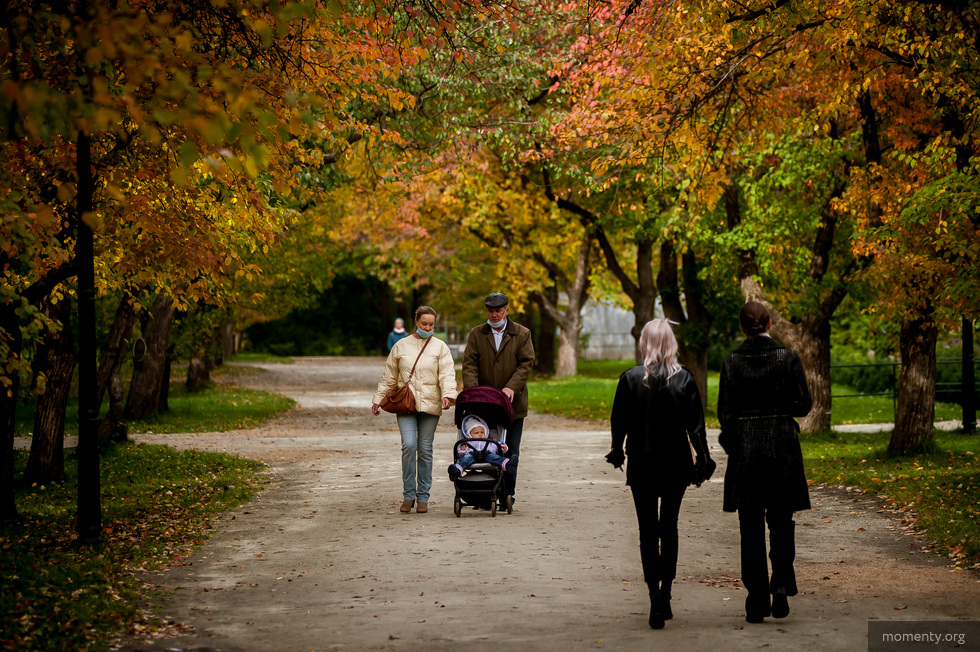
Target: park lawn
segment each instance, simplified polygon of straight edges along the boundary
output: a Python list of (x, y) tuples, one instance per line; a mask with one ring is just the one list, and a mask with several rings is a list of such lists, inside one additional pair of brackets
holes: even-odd
[[(129, 433), (220, 432), (254, 426), (294, 406), (295, 402), (291, 399), (264, 391), (240, 388), (224, 385), (213, 385), (196, 392), (188, 392), (182, 381), (171, 385), (168, 403), (170, 408), (168, 412), (155, 415), (145, 420), (129, 422)], [(36, 406), (32, 404), (18, 405), (16, 419), (15, 432), (17, 436), (29, 436), (33, 430)], [(77, 435), (78, 413), (77, 398), (68, 402), (66, 413), (65, 433), (69, 435)], [(108, 408), (103, 404), (103, 415)]]
[(803, 435), (801, 439), (807, 476), (810, 480), (834, 486), (851, 487), (882, 497), (891, 507), (904, 513), (903, 520), (925, 532), (939, 552), (946, 555), (959, 566), (980, 569), (980, 532), (976, 523), (980, 516), (980, 434), (965, 435), (958, 431), (936, 431), (932, 444), (927, 445), (926, 452), (912, 456), (888, 456), (886, 450), (890, 433), (833, 433), (821, 435)]
[[(532, 410), (590, 421), (604, 421), (609, 419), (619, 375), (634, 364), (632, 360), (580, 361), (577, 376), (559, 379), (547, 377), (534, 378), (529, 382), (530, 404)], [(894, 405), (892, 399), (886, 396), (834, 398), (832, 425), (878, 423), (887, 423), (893, 420)], [(718, 428), (717, 405), (719, 373), (709, 371), (707, 406), (705, 414), (706, 425), (710, 428)], [(962, 418), (962, 411), (959, 405), (936, 402), (935, 407), (936, 420), (941, 421)], [(835, 396), (856, 393), (846, 386), (834, 385), (832, 391)]]
[[(533, 380), (528, 383), (530, 406), (532, 410), (588, 421), (604, 421), (609, 419), (619, 375), (627, 367), (621, 366), (612, 378), (580, 374), (576, 376), (558, 379)], [(716, 407), (719, 375), (715, 374), (708, 379), (709, 404), (705, 416), (707, 427), (717, 427)], [(716, 397), (712, 403), (712, 396)]]
[(217, 385), (195, 392), (188, 392), (183, 384), (171, 388), (169, 399), (170, 410), (129, 424), (130, 433), (220, 432), (251, 427), (293, 407), (296, 403), (292, 399), (264, 391)]
[[(77, 499), (77, 476), (74, 450), (65, 451), (66, 481), (45, 486), (20, 487), (15, 491), (20, 520), (0, 527), (0, 575), (4, 580), (4, 590), (0, 594), (0, 648), (41, 652), (60, 650), (108, 650), (112, 640), (128, 633), (151, 635), (165, 625), (139, 609), (141, 583), (135, 573), (172, 564), (203, 542), (216, 516), (249, 500), (260, 488), (259, 463), (222, 454), (176, 450), (161, 446), (126, 444), (106, 448), (101, 455), (103, 544), (79, 545), (74, 534)], [(21, 477), (28, 452), (16, 451), (16, 476)]]

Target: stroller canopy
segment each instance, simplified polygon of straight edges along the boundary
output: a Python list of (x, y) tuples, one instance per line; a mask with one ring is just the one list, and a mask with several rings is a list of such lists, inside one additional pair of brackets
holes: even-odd
[(511, 427), (513, 410), (511, 400), (500, 390), (491, 386), (474, 386), (463, 390), (457, 395), (454, 421), (457, 427), (461, 426), (463, 419), (470, 414), (480, 416), (492, 424)]

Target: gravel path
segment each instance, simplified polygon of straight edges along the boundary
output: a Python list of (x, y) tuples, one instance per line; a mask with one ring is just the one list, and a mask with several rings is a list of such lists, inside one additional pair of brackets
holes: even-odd
[[(138, 440), (181, 447), (225, 451), (262, 460), (269, 465), (269, 489), (241, 509), (222, 518), (208, 544), (183, 564), (146, 579), (163, 590), (161, 614), (180, 625), (181, 635), (123, 644), (122, 650), (304, 651), (377, 650), (643, 650), (778, 649), (835, 650), (867, 649), (868, 620), (974, 620), (980, 613), (980, 582), (974, 573), (953, 570), (944, 559), (922, 552), (925, 541), (910, 534), (874, 499), (836, 489), (812, 488), (813, 510), (797, 514), (798, 573), (801, 595), (791, 600), (791, 616), (751, 627), (744, 622), (744, 593), (738, 580), (737, 517), (720, 511), (725, 457), (711, 432), (712, 452), (720, 465), (712, 482), (688, 492), (681, 510), (679, 575), (674, 591), (674, 617), (661, 632), (647, 628), (648, 604), (640, 567), (635, 517), (623, 474), (603, 463), (609, 432), (604, 424), (587, 424), (533, 413), (526, 420), (517, 502), (513, 515), (465, 509), (460, 519), (452, 513), (452, 486), (445, 474), (455, 437), (450, 412), (443, 417), (436, 435), (435, 476), (429, 514), (403, 515), (396, 510), (401, 501), (398, 429), (392, 415), (371, 416), (368, 405), (384, 364), (381, 358), (306, 358), (291, 364), (261, 364), (258, 374), (233, 378), (236, 384), (282, 393), (297, 400), (298, 407), (256, 429), (223, 433), (137, 436)], [(968, 649), (980, 648), (979, 632)]]

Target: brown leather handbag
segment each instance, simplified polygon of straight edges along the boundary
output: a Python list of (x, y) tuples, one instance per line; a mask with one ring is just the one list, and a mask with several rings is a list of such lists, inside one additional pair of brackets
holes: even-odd
[(422, 354), (434, 335), (427, 338), (412, 368), (408, 378), (405, 384), (389, 391), (381, 400), (379, 407), (384, 411), (395, 414), (406, 414), (416, 412), (416, 405), (414, 396), (409, 387), (409, 383), (414, 373), (415, 369)]

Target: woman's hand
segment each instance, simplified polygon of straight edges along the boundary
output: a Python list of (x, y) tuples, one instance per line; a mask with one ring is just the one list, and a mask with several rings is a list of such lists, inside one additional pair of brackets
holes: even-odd
[(448, 410), (451, 405), (451, 401), (448, 397), (444, 397), (442, 400), (442, 409), (444, 410)]
[(613, 448), (605, 457), (606, 461), (611, 464), (614, 468), (621, 469), (626, 459), (623, 449), (617, 448)]
[(380, 414), (380, 408), (379, 404), (376, 403), (372, 405), (371, 410), (374, 415), (377, 416)]

